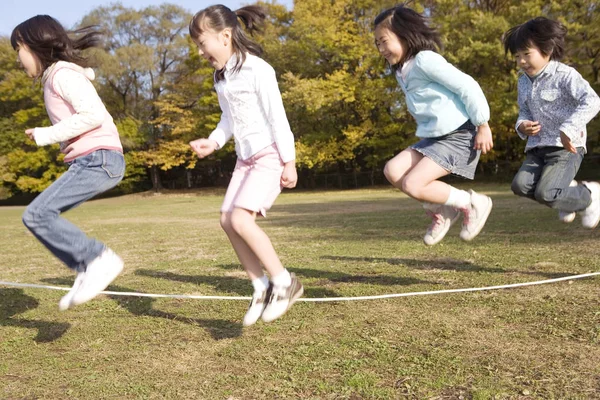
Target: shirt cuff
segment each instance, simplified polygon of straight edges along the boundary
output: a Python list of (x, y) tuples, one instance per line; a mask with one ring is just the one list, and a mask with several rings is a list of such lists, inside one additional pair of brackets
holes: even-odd
[(524, 134), (520, 132), (518, 128), (525, 120), (518, 120), (515, 126), (515, 130), (519, 137), (524, 140), (527, 139), (527, 135)]
[(52, 127), (36, 127), (38, 128), (34, 128), (33, 137), (35, 141), (38, 146), (43, 146), (52, 144), (54, 143), (50, 140), (51, 132)]
[(564, 124), (560, 126), (559, 130), (567, 136), (572, 142), (577, 139), (580, 133), (580, 129), (579, 131), (575, 126), (571, 125)]
[(215, 129), (209, 136), (208, 140), (214, 140), (217, 144), (218, 146), (216, 150), (220, 149), (224, 146), (227, 141), (227, 136), (224, 130), (220, 129)]

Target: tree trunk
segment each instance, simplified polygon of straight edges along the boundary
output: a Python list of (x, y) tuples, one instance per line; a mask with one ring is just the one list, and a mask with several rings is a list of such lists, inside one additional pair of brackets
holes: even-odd
[(157, 166), (154, 165), (150, 167), (150, 171), (151, 179), (153, 187), (153, 191), (158, 193), (163, 188), (162, 183), (160, 179), (159, 170)]

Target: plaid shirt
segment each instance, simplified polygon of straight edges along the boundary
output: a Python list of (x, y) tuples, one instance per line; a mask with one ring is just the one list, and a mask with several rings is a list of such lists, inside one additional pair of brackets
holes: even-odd
[[(517, 122), (515, 128), (522, 139), (527, 139), (526, 151), (536, 147), (563, 147), (560, 138), (560, 131), (570, 138), (574, 147), (586, 147), (587, 134), (586, 125), (600, 110), (600, 99), (588, 83), (575, 69), (557, 61), (550, 61), (542, 72), (533, 79), (523, 73), (518, 80), (518, 103), (520, 108)], [(538, 135), (532, 136), (525, 135), (518, 131), (518, 127), (524, 120), (539, 121), (541, 129)]]

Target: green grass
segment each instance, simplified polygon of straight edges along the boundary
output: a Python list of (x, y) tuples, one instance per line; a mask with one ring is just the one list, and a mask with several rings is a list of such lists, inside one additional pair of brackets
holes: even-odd
[[(497, 291), (421, 296), (359, 302), (297, 303), (281, 320), (242, 329), (241, 320), (247, 306), (245, 301), (215, 301), (104, 296), (61, 314), (56, 307), (63, 291), (0, 287), (0, 399), (143, 399), (176, 398), (203, 399), (514, 399), (600, 399), (600, 278)], [(421, 239), (428, 222), (419, 204), (391, 189), (317, 192), (284, 192), (261, 225), (270, 236), (283, 261), (304, 283), (306, 297), (357, 296), (498, 285), (548, 279), (567, 275), (600, 271), (600, 230), (584, 230), (579, 219), (571, 225), (560, 224), (555, 211), (510, 194), (507, 186), (479, 185), (477, 189), (492, 196), (495, 208), (482, 234), (469, 244), (458, 239), (459, 227), (454, 227), (443, 242), (433, 247), (424, 246)], [(183, 194), (135, 195), (89, 202), (65, 215), (89, 234), (107, 243), (125, 259), (126, 269), (109, 290), (156, 293), (251, 296), (251, 287), (217, 221), (223, 191), (206, 191)], [(70, 286), (74, 276), (29, 234), (20, 221), (23, 207), (0, 207), (0, 280)]]

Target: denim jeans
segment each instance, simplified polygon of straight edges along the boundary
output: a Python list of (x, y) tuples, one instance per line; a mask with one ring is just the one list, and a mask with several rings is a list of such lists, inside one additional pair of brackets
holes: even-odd
[(85, 201), (114, 187), (122, 180), (125, 169), (124, 155), (117, 151), (100, 149), (85, 156), (77, 158), (70, 163), (69, 169), (52, 184), (32, 201), (26, 209), (22, 218), (25, 225), (43, 245), (70, 268), (77, 271), (85, 271), (86, 266), (103, 252), (105, 245), (97, 240), (88, 237), (76, 226), (59, 215), (79, 205)]
[(579, 169), (585, 152), (582, 147), (577, 148), (577, 154), (571, 153), (561, 147), (539, 147), (527, 151), (525, 160), (513, 180), (511, 188), (515, 194), (533, 199), (554, 209), (566, 212), (583, 211), (591, 202), (591, 192), (582, 184), (575, 187), (569, 187), (570, 182), (574, 179)]

